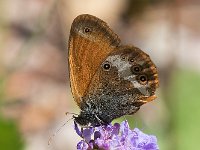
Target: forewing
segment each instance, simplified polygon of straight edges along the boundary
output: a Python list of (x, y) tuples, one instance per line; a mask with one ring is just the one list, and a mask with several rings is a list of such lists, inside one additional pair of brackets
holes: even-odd
[(70, 33), (69, 42), (69, 63), (70, 77), (72, 92), (75, 100), (80, 107), (80, 102), (83, 96), (85, 95), (89, 85), (96, 71), (99, 67), (102, 62), (107, 56), (109, 54), (115, 50), (120, 44), (120, 40), (116, 34), (111, 30), (105, 22), (94, 16), (86, 14), (85, 15), (81, 15), (75, 18), (72, 24)]

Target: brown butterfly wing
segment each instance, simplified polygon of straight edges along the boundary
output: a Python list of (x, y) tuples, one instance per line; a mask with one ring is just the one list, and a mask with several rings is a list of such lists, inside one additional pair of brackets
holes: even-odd
[(115, 50), (116, 47), (120, 45), (120, 40), (116, 34), (111, 30), (105, 22), (94, 16), (86, 14), (79, 16), (75, 18), (72, 24), (70, 33), (69, 42), (69, 63), (70, 77), (72, 92), (75, 100), (80, 107), (80, 102), (86, 91), (97, 69), (105, 58), (106, 58), (108, 54)]
[[(146, 103), (155, 99), (155, 92), (159, 85), (157, 69), (156, 67), (148, 55), (138, 48), (133, 46), (120, 46), (114, 51), (105, 58), (93, 77), (89, 86), (87, 93), (84, 98), (87, 103), (82, 103), (83, 109), (84, 112), (90, 114), (91, 117), (94, 113), (102, 122), (104, 124), (110, 123), (114, 119), (126, 115), (132, 114), (139, 110), (140, 106)], [(96, 125), (100, 123), (94, 119), (91, 119), (89, 122)], [(96, 111), (92, 113), (92, 111)]]

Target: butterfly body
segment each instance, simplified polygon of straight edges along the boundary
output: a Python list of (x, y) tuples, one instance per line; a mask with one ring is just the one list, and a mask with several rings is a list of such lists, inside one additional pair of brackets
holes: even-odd
[(89, 15), (81, 15), (75, 19), (72, 25), (69, 42), (69, 54), (70, 76), (72, 91), (74, 98), (81, 110), (80, 114), (76, 117), (74, 117), (76, 122), (83, 126), (89, 126), (87, 125), (98, 126), (108, 124), (113, 120), (124, 115), (128, 115), (133, 114), (140, 109), (140, 106), (156, 98), (155, 93), (156, 89), (158, 86), (158, 76), (156, 67), (153, 63), (148, 55), (138, 48), (133, 46), (124, 46), (120, 44), (120, 40), (116, 34), (108, 27), (106, 23), (96, 17)]

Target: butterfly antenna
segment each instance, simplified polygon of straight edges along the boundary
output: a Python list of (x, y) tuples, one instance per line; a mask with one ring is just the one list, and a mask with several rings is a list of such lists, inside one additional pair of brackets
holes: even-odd
[(56, 132), (51, 135), (48, 141), (48, 145), (50, 145), (52, 140), (53, 140), (53, 139), (60, 131), (70, 120), (75, 119), (73, 117), (68, 120), (56, 130)]

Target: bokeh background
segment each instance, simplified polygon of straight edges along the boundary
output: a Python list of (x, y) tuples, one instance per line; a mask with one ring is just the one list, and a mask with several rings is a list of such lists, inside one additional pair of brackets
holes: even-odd
[[(79, 109), (73, 100), (69, 86), (68, 63), (68, 52), (67, 48), (70, 26), (73, 20), (76, 16), (84, 13), (88, 13), (96, 16), (107, 22), (110, 26), (120, 37), (124, 44), (133, 44), (142, 49), (151, 56), (159, 70), (160, 82), (160, 87), (157, 92), (158, 98), (154, 101), (143, 106), (136, 115), (127, 117), (128, 118), (132, 128), (137, 127), (149, 134), (153, 134), (157, 136), (160, 150), (186, 150), (191, 149), (195, 150), (200, 149), (200, 66), (200, 1), (196, 0), (84, 0), (1, 0), (0, 3), (0, 150), (62, 150), (66, 149), (73, 150), (76, 148), (76, 144), (80, 139), (75, 133), (73, 129), (73, 120), (69, 121), (53, 139), (50, 146), (47, 145), (49, 137), (67, 120), (71, 118), (71, 115), (65, 115), (65, 112), (71, 112), (78, 113)], [(119, 122), (124, 119), (118, 119)]]

